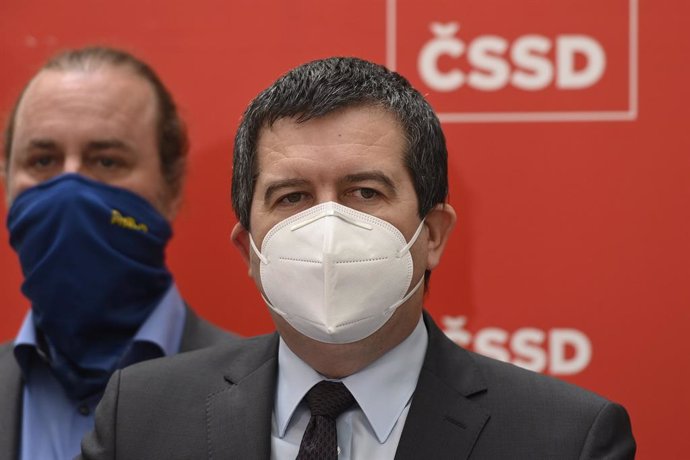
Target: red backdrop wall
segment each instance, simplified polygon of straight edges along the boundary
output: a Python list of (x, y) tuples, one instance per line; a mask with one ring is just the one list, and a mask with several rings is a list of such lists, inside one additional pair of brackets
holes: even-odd
[[(232, 139), (238, 120), (249, 99), (289, 68), (311, 59), (333, 55), (355, 55), (395, 67), (428, 97), (442, 118), (450, 149), (451, 202), (459, 213), (459, 223), (440, 268), (435, 272), (426, 306), (453, 339), (469, 348), (574, 382), (625, 404), (631, 415), (641, 458), (684, 458), (690, 450), (686, 429), (690, 424), (690, 396), (687, 390), (690, 322), (690, 58), (689, 5), (686, 1), (590, 0), (456, 0), (398, 1), (240, 0), (227, 1), (75, 0), (68, 2), (5, 0), (0, 5), (0, 109), (3, 122), (21, 88), (47, 57), (67, 47), (101, 43), (127, 48), (151, 63), (170, 87), (188, 123), (192, 141), (191, 162), (184, 208), (175, 225), (176, 234), (169, 251), (169, 262), (185, 297), (204, 317), (247, 336), (272, 330), (269, 315), (228, 239), (234, 220), (229, 199)], [(16, 257), (7, 244), (0, 244), (0, 340), (13, 339), (28, 305), (19, 292), (21, 276)], [(9, 238), (3, 225), (0, 240)]]

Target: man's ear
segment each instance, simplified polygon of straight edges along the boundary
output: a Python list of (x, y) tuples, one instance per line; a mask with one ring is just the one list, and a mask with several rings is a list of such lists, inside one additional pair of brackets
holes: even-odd
[(173, 199), (171, 205), (173, 216), (177, 216), (177, 215), (182, 207), (183, 203), (183, 199), (184, 195), (181, 191), (177, 193), (177, 194)]
[(177, 195), (173, 197), (166, 203), (165, 214), (166, 219), (171, 223), (174, 221), (178, 214), (182, 205), (183, 200), (182, 197), (182, 193), (178, 193)]
[(427, 215), (425, 219), (425, 224), (428, 230), (427, 247), (427, 270), (433, 270), (439, 263), (446, 244), (457, 219), (455, 211), (450, 204), (442, 203), (435, 206)]
[(0, 153), (0, 182), (6, 187), (7, 174), (7, 170), (6, 169), (7, 165), (5, 156)]
[(4, 195), (5, 199), (5, 204), (9, 210), (10, 204), (10, 199), (8, 191), (9, 187), (8, 180), (7, 162), (4, 156), (0, 156), (0, 186), (3, 190)]
[(249, 232), (238, 222), (234, 227), (231, 233), (231, 240), (233, 244), (237, 249), (239, 251), (242, 258), (251, 270), (250, 255), (251, 248), (250, 245), (249, 236)]

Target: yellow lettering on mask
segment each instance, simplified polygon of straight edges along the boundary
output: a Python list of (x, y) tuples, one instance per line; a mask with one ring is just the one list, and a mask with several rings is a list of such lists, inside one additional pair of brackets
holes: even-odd
[(141, 223), (137, 223), (133, 217), (124, 216), (118, 211), (113, 209), (111, 215), (111, 224), (120, 226), (121, 227), (137, 231), (140, 231), (145, 233), (148, 232), (148, 228), (146, 224)]

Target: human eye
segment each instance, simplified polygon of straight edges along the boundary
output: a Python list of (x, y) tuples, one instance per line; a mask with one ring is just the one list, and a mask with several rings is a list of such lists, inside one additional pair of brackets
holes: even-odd
[(107, 156), (102, 156), (94, 159), (94, 163), (98, 166), (105, 169), (113, 169), (121, 165), (123, 163), (116, 158)]
[(370, 200), (375, 198), (379, 196), (379, 194), (375, 189), (369, 188), (361, 188), (357, 190), (357, 192), (360, 197), (366, 200)]
[(356, 185), (349, 189), (348, 189), (343, 197), (343, 203), (352, 208), (355, 209), (368, 212), (372, 212), (389, 203), (388, 197), (380, 187), (372, 186)]
[(30, 156), (27, 163), (29, 167), (36, 170), (41, 171), (47, 170), (57, 165), (59, 161), (58, 155), (53, 153), (43, 153)]
[(358, 206), (365, 206), (369, 207), (382, 205), (385, 203), (389, 203), (397, 196), (395, 184), (389, 176), (382, 171), (372, 170), (351, 174), (344, 177), (344, 182), (346, 185), (344, 198), (350, 201), (355, 208)]
[(103, 171), (109, 173), (121, 170), (126, 167), (126, 161), (118, 155), (112, 154), (101, 153), (91, 156), (88, 160), (88, 162), (95, 171)]
[(350, 191), (348, 194), (358, 200), (365, 201), (373, 201), (378, 199), (384, 196), (378, 190), (370, 187), (359, 187)]
[(293, 205), (298, 203), (304, 199), (304, 193), (300, 192), (290, 192), (280, 197), (278, 201), (280, 205)]

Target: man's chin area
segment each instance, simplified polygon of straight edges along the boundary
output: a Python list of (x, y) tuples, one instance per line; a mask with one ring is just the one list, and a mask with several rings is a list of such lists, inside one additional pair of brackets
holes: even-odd
[(272, 311), (270, 313), (273, 319), (276, 329), (291, 351), (318, 372), (328, 378), (344, 378), (365, 368), (396, 346), (410, 334), (414, 327), (405, 335), (397, 338), (401, 330), (400, 325), (396, 326), (400, 319), (398, 310), (388, 322), (370, 336), (354, 342), (334, 344), (319, 341), (306, 336), (295, 329), (280, 315)]

